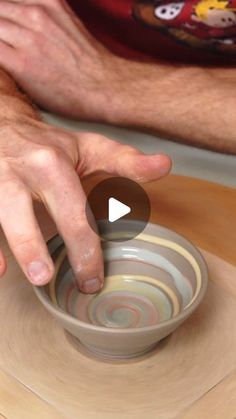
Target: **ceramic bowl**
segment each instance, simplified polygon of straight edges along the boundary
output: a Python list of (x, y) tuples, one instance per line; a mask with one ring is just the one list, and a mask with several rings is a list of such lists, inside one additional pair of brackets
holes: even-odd
[(86, 295), (80, 292), (75, 284), (62, 239), (57, 235), (48, 242), (48, 247), (56, 267), (53, 280), (47, 285), (43, 287), (35, 287), (36, 294), (45, 307), (60, 323), (64, 329), (77, 338), (82, 346), (94, 354), (110, 358), (132, 358), (142, 355), (154, 347), (158, 342), (171, 333), (191, 315), (201, 302), (207, 289), (208, 276), (206, 264), (196, 247), (183, 237), (176, 233), (161, 226), (148, 223), (143, 232), (133, 239), (128, 240), (128, 226), (124, 220), (119, 229), (119, 241), (106, 241), (102, 243), (105, 267), (105, 286), (99, 293), (92, 295)]

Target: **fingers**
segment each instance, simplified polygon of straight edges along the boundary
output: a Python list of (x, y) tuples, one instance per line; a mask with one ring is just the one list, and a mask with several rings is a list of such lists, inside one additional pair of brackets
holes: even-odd
[[(63, 28), (67, 29), (68, 32), (74, 35), (78, 36), (79, 34), (78, 30), (85, 35), (88, 36), (89, 34), (82, 23), (69, 5), (67, 0), (25, 0), (24, 3), (30, 5), (36, 4), (45, 8), (50, 14), (53, 19)], [(76, 23), (76, 27), (74, 24), (72, 23)], [(19, 0), (14, 0), (17, 1)]]
[[(2, 181), (0, 188), (1, 196), (4, 196), (4, 205), (1, 205), (0, 212), (0, 221), (4, 232), (7, 238), (10, 247), (12, 251), (23, 271), (31, 283), (35, 285), (43, 285), (50, 281), (54, 271), (53, 264), (33, 212), (32, 202), (30, 194), (26, 191), (25, 186), (17, 181)], [(0, 273), (1, 271), (1, 254), (0, 256)]]
[(124, 151), (117, 157), (117, 161), (114, 161), (107, 165), (107, 173), (130, 178), (135, 181), (143, 183), (152, 181), (157, 180), (165, 176), (170, 172), (171, 166), (171, 161), (169, 157), (165, 155), (144, 155), (140, 153), (135, 153), (131, 150)]
[[(85, 176), (97, 171), (102, 171), (110, 175), (126, 177), (138, 182), (147, 182), (159, 179), (167, 175), (171, 169), (171, 159), (166, 155), (159, 154), (151, 155), (146, 155), (134, 148), (108, 139), (99, 135), (83, 134), (85, 133), (79, 135), (79, 141), (78, 141), (80, 153), (85, 156), (86, 160), (83, 164), (86, 168), (86, 172), (82, 172)], [(78, 167), (78, 171), (80, 175), (81, 167)]]
[(10, 23), (18, 23), (19, 25), (25, 23), (26, 18), (25, 13), (25, 7), (24, 5), (15, 3), (11, 1), (7, 1), (1, 0), (0, 3), (0, 16), (1, 20), (5, 20), (9, 22)]
[[(12, 22), (6, 19), (3, 19), (0, 14), (0, 37), (1, 41), (15, 48), (16, 48), (25, 44), (23, 43), (27, 43), (27, 36), (30, 34), (24, 28), (19, 25)], [(0, 4), (0, 9), (1, 7), (1, 2)]]
[[(63, 5), (62, 1), (58, 0), (50, 0), (52, 1), (40, 0), (35, 1), (31, 0), (26, 0), (22, 3), (23, 2), (15, 0), (10, 2), (2, 0), (0, 3), (0, 17), (13, 21), (19, 25), (26, 27), (33, 30), (43, 29), (43, 26), (47, 25), (47, 34), (50, 30), (49, 24), (51, 26), (53, 22), (57, 23), (61, 29), (66, 30), (68, 34), (74, 35), (78, 35), (78, 30), (73, 23), (71, 16)], [(55, 27), (51, 28), (55, 31)], [(47, 18), (50, 16), (50, 20)]]
[[(56, 35), (61, 35), (62, 31), (56, 25), (53, 19), (49, 17), (48, 9), (37, 4), (29, 5), (25, 2), (23, 4), (20, 2), (12, 2), (1, 0), (0, 3), (0, 17), (2, 20), (2, 22), (6, 21), (9, 23), (9, 27), (7, 28), (7, 32), (11, 32), (13, 37), (16, 30), (19, 30), (18, 39), (19, 40), (15, 39), (15, 43), (17, 42), (22, 46), (27, 43), (30, 33), (39, 32), (46, 34), (55, 38)], [(14, 26), (17, 28), (14, 30)]]
[(78, 31), (73, 24), (70, 13), (68, 13), (69, 6), (68, 6), (66, 2), (64, 2), (61, 0), (35, 0), (37, 1), (31, 0), (25, 0), (25, 4), (31, 5), (36, 4), (45, 8), (48, 12), (53, 20), (62, 28), (66, 29), (69, 34), (73, 35), (78, 34)]
[(98, 291), (102, 287), (104, 278), (102, 253), (99, 238), (91, 228), (88, 223), (85, 211), (86, 205), (86, 198), (77, 175), (73, 168), (66, 162), (60, 159), (60, 162), (51, 162), (50, 166), (53, 170), (50, 169), (50, 180), (44, 184), (43, 191), (43, 195), (46, 205), (56, 224), (57, 228), (65, 243), (68, 257), (80, 289), (84, 292), (89, 293), (93, 293)]

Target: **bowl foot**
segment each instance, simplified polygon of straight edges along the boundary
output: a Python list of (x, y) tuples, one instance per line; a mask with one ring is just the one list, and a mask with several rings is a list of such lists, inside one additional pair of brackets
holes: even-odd
[(77, 350), (84, 355), (88, 356), (90, 358), (105, 362), (112, 363), (129, 363), (141, 361), (157, 353), (158, 350), (162, 348), (165, 343), (168, 339), (168, 337), (163, 339), (160, 341), (149, 347), (145, 350), (133, 354), (125, 355), (116, 355), (104, 353), (91, 346), (85, 345), (77, 338), (71, 334), (69, 332), (65, 331), (66, 336), (69, 341)]

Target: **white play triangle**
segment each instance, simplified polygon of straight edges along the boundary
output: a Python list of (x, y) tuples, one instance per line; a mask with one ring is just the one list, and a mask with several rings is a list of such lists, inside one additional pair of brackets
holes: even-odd
[(131, 212), (131, 208), (114, 198), (110, 198), (108, 204), (108, 216), (109, 222), (114, 222), (123, 217)]

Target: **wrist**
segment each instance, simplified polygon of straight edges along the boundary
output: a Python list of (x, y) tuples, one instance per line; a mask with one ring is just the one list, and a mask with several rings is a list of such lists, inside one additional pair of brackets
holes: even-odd
[(39, 113), (33, 105), (28, 97), (19, 91), (13, 79), (4, 71), (0, 68), (0, 115), (1, 121), (8, 120), (20, 119), (24, 117), (30, 117), (36, 119), (40, 119)]
[(40, 118), (38, 111), (26, 101), (16, 96), (10, 96), (0, 93), (0, 121), (1, 125), (12, 121), (22, 121), (28, 118), (34, 119), (35, 120), (39, 120)]
[(170, 101), (172, 86), (176, 86), (176, 82), (180, 77), (181, 70), (173, 72), (173, 66), (164, 64), (148, 63), (141, 63), (113, 56), (108, 63), (102, 85), (100, 103), (101, 121), (109, 123), (124, 126), (143, 126), (147, 125), (150, 126), (149, 117), (155, 102), (155, 115), (158, 120), (158, 113), (161, 113), (162, 103), (167, 97)]
[(73, 93), (67, 102), (66, 109), (63, 109), (62, 114), (66, 116), (73, 117), (95, 122), (105, 122), (109, 123), (113, 121), (115, 114), (116, 105), (119, 103), (120, 97), (121, 79), (122, 60), (109, 52), (104, 52), (100, 55), (99, 51), (94, 58), (95, 65), (90, 63), (90, 71), (88, 74), (88, 68), (81, 70), (81, 62), (78, 68), (78, 73), (83, 75), (79, 77), (79, 81), (74, 88)]

